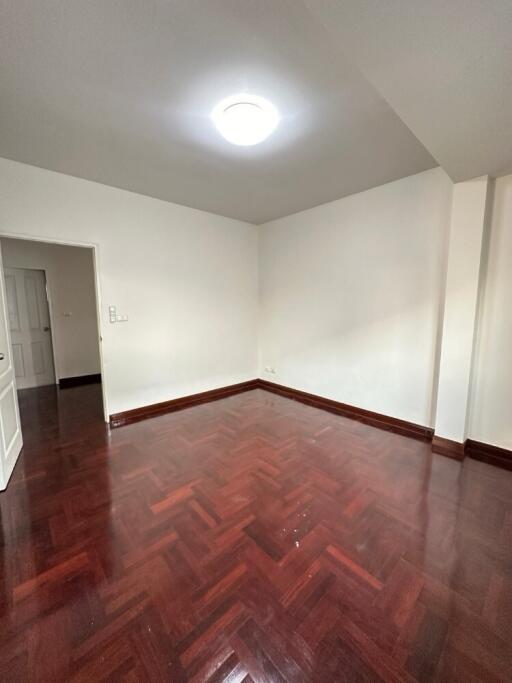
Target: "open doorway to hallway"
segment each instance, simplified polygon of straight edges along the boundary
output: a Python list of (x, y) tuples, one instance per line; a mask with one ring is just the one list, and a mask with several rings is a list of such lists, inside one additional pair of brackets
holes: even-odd
[(89, 248), (1, 237), (1, 245), (16, 386), (18, 390), (51, 384), (68, 385), (101, 381), (100, 355), (93, 255), (93, 250)]
[(98, 420), (103, 420), (102, 379), (99, 322), (95, 267), (95, 252), (93, 247), (68, 245), (0, 236), (2, 260), (2, 323), (3, 327), (0, 370), (0, 409), (1, 489), (5, 487), (20, 451), (27, 415), (22, 415), (24, 406), (42, 406), (46, 400), (61, 405), (74, 401), (73, 388), (79, 385), (93, 384), (97, 387), (91, 395), (97, 396)]

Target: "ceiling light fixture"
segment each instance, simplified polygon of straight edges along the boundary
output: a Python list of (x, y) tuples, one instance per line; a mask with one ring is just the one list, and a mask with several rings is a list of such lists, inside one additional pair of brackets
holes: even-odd
[(229, 97), (223, 100), (216, 106), (212, 113), (213, 122), (223, 137), (234, 145), (249, 146), (257, 144), (266, 139), (277, 127), (279, 120), (278, 112), (272, 104), (263, 98), (246, 94)]

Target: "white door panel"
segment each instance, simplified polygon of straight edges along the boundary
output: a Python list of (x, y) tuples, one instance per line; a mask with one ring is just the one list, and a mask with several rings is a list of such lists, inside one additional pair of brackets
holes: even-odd
[(12, 348), (13, 358), (15, 377), (25, 377), (25, 371), (23, 355), (23, 348), (20, 343), (12, 344)]
[(46, 294), (46, 283), (44, 271), (18, 268), (5, 268), (5, 287), (11, 334), (16, 383), (19, 389), (41, 386), (55, 383), (48, 304)]
[(19, 311), (17, 299), (16, 284), (14, 274), (10, 273), (6, 274), (5, 273), (6, 296), (8, 306), (8, 310), (10, 326), (11, 331), (18, 331), (21, 329), (20, 324)]
[(4, 283), (3, 270), (0, 251), (0, 490), (5, 489), (10, 476), (22, 447), (22, 440), (17, 395), (14, 379), (11, 345), (9, 319), (6, 302), (6, 287)]

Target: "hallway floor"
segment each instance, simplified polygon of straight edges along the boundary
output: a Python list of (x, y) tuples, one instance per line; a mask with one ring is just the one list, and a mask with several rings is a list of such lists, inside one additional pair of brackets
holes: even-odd
[(7, 490), (1, 494), (0, 629), (0, 681), (126, 680), (133, 681), (262, 681), (504, 681), (512, 678), (512, 473), (470, 459), (461, 463), (431, 453), (430, 444), (367, 426), (260, 390), (256, 390), (109, 431), (102, 419), (100, 384), (61, 390), (51, 387), (21, 392), (20, 401), (25, 446)]

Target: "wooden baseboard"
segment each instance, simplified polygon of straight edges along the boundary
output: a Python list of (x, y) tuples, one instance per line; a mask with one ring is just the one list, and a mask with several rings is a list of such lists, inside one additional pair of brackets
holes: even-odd
[(96, 383), (101, 383), (101, 374), (92, 374), (72, 377), (60, 378), (59, 381), (59, 388), (68, 388), (87, 384)]
[(512, 450), (502, 448), (481, 442), (476, 441), (468, 438), (465, 443), (465, 453), (470, 457), (504, 469), (512, 470)]
[(273, 383), (263, 379), (255, 379), (242, 383), (208, 391), (114, 414), (110, 416), (110, 427), (117, 427), (148, 418), (179, 410), (206, 402), (220, 399), (243, 392), (259, 388), (319, 408), (387, 430), (405, 435), (428, 440), (432, 438), (433, 430), (427, 427), (352, 406), (305, 392)]
[(260, 379), (259, 386), (266, 390), (306, 404), (332, 412), (373, 426), (404, 435), (428, 440), (432, 438), (433, 432), (431, 428), (346, 404), (319, 396)]
[[(460, 461), (466, 456), (500, 467), (512, 470), (512, 451), (469, 439), (464, 444), (434, 435), (434, 430), (428, 427), (353, 406), (261, 379), (254, 379), (248, 381), (135, 409), (110, 415), (110, 427), (117, 427), (211, 401), (217, 400), (253, 389), (261, 389), (382, 429), (411, 437), (432, 441), (432, 451)], [(83, 378), (66, 378), (73, 380), (80, 380)], [(76, 386), (76, 384), (66, 384), (66, 386)], [(93, 375), (88, 377), (102, 377)]]
[(207, 391), (154, 404), (110, 415), (110, 427), (118, 427), (138, 421), (172, 412), (203, 403), (220, 399), (250, 390), (258, 388), (258, 380), (251, 380), (241, 383)]
[(456, 441), (434, 435), (432, 439), (432, 451), (438, 453), (456, 460), (462, 461), (465, 456), (465, 445)]

